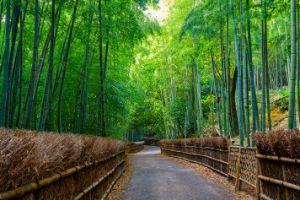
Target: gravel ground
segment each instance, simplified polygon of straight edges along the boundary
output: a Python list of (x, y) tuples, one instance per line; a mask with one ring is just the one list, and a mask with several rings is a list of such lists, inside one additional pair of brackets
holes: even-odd
[(205, 177), (191, 169), (183, 166), (174, 161), (165, 158), (161, 156), (159, 147), (147, 147), (147, 145), (143, 151), (134, 155), (132, 159), (134, 166), (134, 171), (131, 179), (123, 197), (124, 200), (226, 200), (237, 199), (222, 187), (219, 185), (209, 180)]

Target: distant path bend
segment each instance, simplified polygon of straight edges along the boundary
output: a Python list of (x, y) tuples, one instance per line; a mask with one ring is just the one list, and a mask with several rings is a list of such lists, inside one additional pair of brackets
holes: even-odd
[(218, 185), (210, 181), (205, 177), (195, 172), (191, 169), (186, 168), (173, 161), (166, 159), (161, 156), (159, 147), (153, 147), (145, 146), (144, 151), (133, 155), (134, 172), (131, 181), (130, 179), (129, 185), (124, 195), (124, 200), (229, 200), (236, 199), (225, 190)]

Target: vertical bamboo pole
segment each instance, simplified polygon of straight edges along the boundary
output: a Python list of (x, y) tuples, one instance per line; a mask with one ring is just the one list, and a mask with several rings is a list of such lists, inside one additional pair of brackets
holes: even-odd
[(236, 174), (236, 178), (235, 187), (235, 191), (239, 191), (240, 189), (240, 173), (241, 167), (240, 169), (241, 159), (241, 147), (239, 147), (239, 151), (237, 159), (236, 171), (237, 169)]
[[(283, 162), (281, 163), (283, 176), (283, 181), (287, 181), (286, 172), (285, 174), (286, 170), (285, 163)], [(289, 200), (289, 195), (288, 188), (286, 187), (284, 187), (284, 191), (285, 197), (286, 200)]]
[(230, 170), (230, 162), (231, 158), (230, 160), (231, 156), (230, 158), (231, 152), (231, 148), (230, 137), (227, 137), (228, 152), (227, 159), (228, 164), (227, 167), (228, 181), (230, 178), (229, 174)]
[(256, 187), (256, 195), (258, 200), (260, 200), (260, 195), (263, 190), (262, 191), (262, 186), (261, 181), (258, 177), (261, 173), (261, 168), (260, 159), (258, 158), (256, 158), (257, 169), (256, 170), (256, 182), (257, 180)]

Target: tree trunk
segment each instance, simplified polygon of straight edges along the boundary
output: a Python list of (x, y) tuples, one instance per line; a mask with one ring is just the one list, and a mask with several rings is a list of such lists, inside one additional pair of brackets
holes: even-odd
[(58, 130), (60, 133), (63, 131), (62, 116), (62, 107), (63, 95), (63, 91), (65, 80), (66, 75), (67, 65), (72, 38), (73, 30), (76, 17), (76, 14), (79, 0), (76, 0), (73, 11), (70, 23), (70, 28), (68, 33), (68, 37), (65, 49), (64, 50), (62, 61), (62, 71), (63, 69), (61, 81), (60, 88), (58, 103), (57, 121), (58, 123)]
[(196, 81), (197, 87), (196, 85), (197, 97), (197, 124), (198, 132), (199, 136), (202, 136), (202, 124), (203, 116), (202, 101), (201, 88), (200, 75), (198, 62), (195, 60), (194, 60), (196, 71)]
[[(39, 119), (38, 128), (40, 131), (45, 130), (45, 125), (46, 119), (45, 121), (46, 116), (45, 115), (47, 107), (48, 107), (49, 111), (50, 114), (51, 112), (51, 107), (52, 99), (50, 94), (52, 90), (52, 80), (54, 56), (55, 42), (55, 22), (56, 18), (55, 13), (55, 0), (52, 0), (51, 18), (50, 37), (50, 46), (49, 61), (49, 65), (47, 74), (45, 87), (44, 94), (42, 101), (42, 106)], [(51, 130), (51, 127), (48, 127), (48, 130)]]
[[(99, 101), (98, 128), (98, 134), (101, 134), (101, 136), (105, 137), (106, 135), (105, 110), (105, 84), (104, 86), (105, 80), (104, 82), (105, 72), (103, 60), (103, 42), (102, 23), (102, 5), (101, 0), (99, 0), (98, 6), (99, 12), (99, 32), (100, 36), (99, 47), (99, 52), (100, 72), (100, 90)], [(100, 132), (99, 130), (100, 128)]]
[(296, 53), (297, 55), (296, 48), (297, 35), (296, 26), (296, 0), (291, 0), (290, 4), (291, 8), (291, 55), (291, 68), (289, 84), (290, 90), (289, 110), (288, 117), (288, 128), (291, 129), (295, 128), (294, 120), (295, 114), (296, 116), (295, 109), (295, 95), (296, 75), (296, 71), (297, 67), (296, 58)]
[(237, 79), (238, 95), (238, 128), (240, 139), (240, 146), (242, 146), (244, 145), (243, 126), (243, 102), (242, 95), (243, 97), (242, 90), (242, 71), (240, 63), (241, 58), (240, 60), (239, 44), (237, 32), (236, 22), (235, 20), (233, 4), (232, 0), (230, 0), (230, 3), (232, 18), (234, 30), (235, 49), (235, 57), (237, 68)]
[(259, 128), (259, 117), (258, 110), (256, 93), (255, 84), (254, 72), (253, 67), (252, 52), (252, 48), (251, 29), (250, 18), (249, 9), (250, 11), (249, 4), (249, 0), (246, 0), (247, 19), (247, 36), (248, 34), (247, 47), (249, 68), (250, 84), (251, 98), (252, 108), (251, 106), (252, 112), (252, 133), (255, 133)]
[(32, 63), (30, 80), (29, 87), (29, 95), (28, 102), (25, 109), (24, 119), (23, 124), (25, 128), (34, 128), (31, 126), (32, 122), (32, 113), (34, 105), (34, 86), (33, 88), (36, 79), (35, 78), (37, 61), (38, 59), (38, 54), (39, 34), (39, 0), (35, 0), (35, 23), (34, 28), (35, 26), (34, 37), (34, 41), (33, 56)]
[(10, 13), (10, 7), (11, 3), (10, 0), (6, 0), (6, 7), (5, 30), (6, 30), (5, 35), (5, 47), (4, 51), (3, 68), (4, 73), (3, 74), (2, 93), (1, 99), (0, 112), (0, 127), (3, 127), (5, 124), (6, 103), (7, 99), (8, 92), (9, 64), (9, 59), (10, 39), (10, 22), (11, 18)]
[(234, 73), (231, 84), (230, 95), (230, 100), (231, 98), (230, 104), (231, 114), (232, 128), (233, 135), (230, 136), (235, 136), (239, 135), (238, 117), (237, 115), (236, 102), (235, 98), (236, 94), (237, 79), (238, 77), (237, 68), (235, 68)]

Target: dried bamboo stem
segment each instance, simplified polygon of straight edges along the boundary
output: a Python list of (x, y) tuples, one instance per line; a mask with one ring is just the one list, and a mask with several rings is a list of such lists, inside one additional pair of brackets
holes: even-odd
[(299, 191), (300, 191), (300, 186), (284, 181), (276, 179), (270, 177), (262, 176), (264, 175), (260, 175), (257, 177), (261, 180), (275, 184), (283, 186), (287, 188), (293, 189)]
[(284, 157), (272, 156), (266, 155), (258, 154), (257, 153), (256, 158), (261, 159), (263, 159), (277, 161), (285, 162), (289, 163), (300, 164), (300, 159), (295, 159)]
[(264, 200), (273, 200), (273, 199), (264, 194), (261, 194), (258, 196)]

